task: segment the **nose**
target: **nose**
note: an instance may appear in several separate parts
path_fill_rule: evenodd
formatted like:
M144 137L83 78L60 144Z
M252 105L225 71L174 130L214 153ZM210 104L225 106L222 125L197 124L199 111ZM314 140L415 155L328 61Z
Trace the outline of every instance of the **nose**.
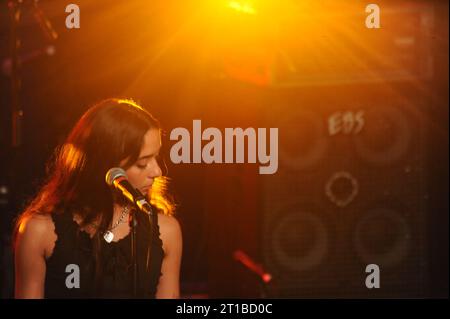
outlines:
M155 161L154 164L151 169L149 173L148 177L153 179L154 178L162 176L162 171L157 161Z

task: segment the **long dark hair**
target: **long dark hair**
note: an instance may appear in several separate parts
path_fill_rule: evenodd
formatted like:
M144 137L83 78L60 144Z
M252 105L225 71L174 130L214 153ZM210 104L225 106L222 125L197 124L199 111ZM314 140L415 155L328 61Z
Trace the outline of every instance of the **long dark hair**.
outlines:
M115 99L107 99L91 107L80 119L70 133L66 141L56 151L49 167L50 173L48 179L35 197L17 220L14 235L14 243L20 225L23 221L36 214L54 214L61 211L67 211L76 212L82 219L81 228L95 221L100 222L94 237L94 250L98 254L100 237L110 224L113 217L113 210L114 194L105 182L105 175L108 169L118 166L121 161L126 160L125 169L133 165L138 158L145 133L151 129L156 129L161 132L160 123L148 112L131 100ZM174 206L172 200L164 193L166 183L164 178L157 178L151 192L152 204L167 214L173 213Z

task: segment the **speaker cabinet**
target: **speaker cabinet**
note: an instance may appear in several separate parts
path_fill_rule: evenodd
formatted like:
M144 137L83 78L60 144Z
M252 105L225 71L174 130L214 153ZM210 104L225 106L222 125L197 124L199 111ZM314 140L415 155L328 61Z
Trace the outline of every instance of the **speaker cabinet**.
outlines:
M266 114L266 126L279 127L279 168L277 174L260 176L261 249L265 264L274 275L273 296L278 297L416 297L426 295L427 281L427 202L425 148L426 142L425 103L410 85L354 86L274 90L267 97ZM367 288L365 278L373 273L366 273L366 267L373 264L378 266L380 288Z

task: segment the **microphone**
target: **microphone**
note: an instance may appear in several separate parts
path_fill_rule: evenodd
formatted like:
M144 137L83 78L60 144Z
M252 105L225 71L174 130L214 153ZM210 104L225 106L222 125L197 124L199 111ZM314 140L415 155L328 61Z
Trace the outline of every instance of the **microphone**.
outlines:
M147 201L144 196L139 190L134 188L129 182L126 175L125 171L121 168L115 167L117 168L111 168L106 174L105 180L108 185L121 192L127 199L138 207L142 211L150 215L154 214L150 205Z

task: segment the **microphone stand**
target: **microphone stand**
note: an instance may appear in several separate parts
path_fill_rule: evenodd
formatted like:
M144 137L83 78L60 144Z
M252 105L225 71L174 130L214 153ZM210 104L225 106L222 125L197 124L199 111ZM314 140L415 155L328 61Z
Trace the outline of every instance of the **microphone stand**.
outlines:
M150 227L149 232L149 238L147 254L146 261L146 270L149 271L149 263L151 250L153 231L153 211L151 205L142 205L140 200L144 198L143 194L142 197L135 200L135 209L130 211L129 218L129 223L131 234L131 258L133 281L133 297L137 299L138 293L138 282L139 276L137 262L137 228L138 224L137 215L140 212L147 214L149 217L149 223ZM140 193L140 191L136 189L137 192Z
M11 25L10 34L10 45L11 67L11 103L12 125L12 129L11 140L13 149L22 146L22 141L23 109L20 102L20 95L21 81L19 71L20 67L19 58L20 41L18 29L22 13L22 1L9 0L8 5Z
M272 280L272 276L270 273L266 272L262 265L257 263L249 257L246 253L241 250L234 250L233 255L234 259L241 263L245 268L258 276L259 292L260 298L267 298L269 294L269 289L268 285Z
M20 68L22 61L19 55L19 50L21 46L21 40L19 36L19 24L21 20L22 12L24 5L23 1L19 0L9 0L7 3L10 19L10 60L7 59L4 67L5 73L10 73L11 83L11 144L13 148L18 148L22 146L23 142L23 129L24 111L20 99L21 83ZM33 7L35 18L47 38L51 41L55 41L58 37L58 35L47 18L42 10L38 5L38 0L34 0ZM49 47L49 55L53 54L54 47Z
M137 235L136 237L137 229L137 225L138 223L136 215L138 209L139 209L136 204L136 208L135 210L131 209L129 216L129 223L131 235L131 262L132 266L133 286L133 297L137 299L137 288L138 278L137 255Z

